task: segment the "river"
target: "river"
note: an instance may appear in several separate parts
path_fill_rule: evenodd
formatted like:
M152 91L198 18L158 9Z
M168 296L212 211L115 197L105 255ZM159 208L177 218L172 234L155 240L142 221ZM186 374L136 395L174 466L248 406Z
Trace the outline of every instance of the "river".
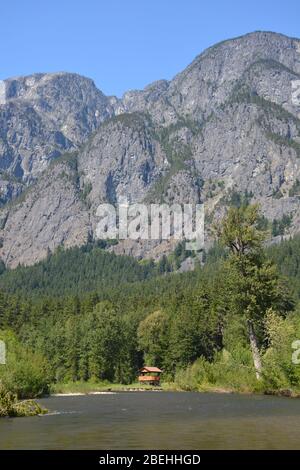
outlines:
M121 393L84 396L52 397L39 400L51 412L47 415L27 418L0 418L0 449L226 449L300 449L300 400L266 396L178 392L119 392Z

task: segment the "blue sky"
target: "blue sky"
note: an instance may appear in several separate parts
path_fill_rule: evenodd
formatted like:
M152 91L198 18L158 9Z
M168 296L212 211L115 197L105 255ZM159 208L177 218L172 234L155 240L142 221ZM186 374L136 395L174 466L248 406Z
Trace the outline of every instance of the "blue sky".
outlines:
M300 0L212 0L208 1L196 0L33 0L0 0L0 79L39 72L67 71L74 72L90 77L103 92L120 96L125 90L142 88L153 81L162 78L170 79L184 68L201 52L207 47L219 41L257 30L264 30L280 32L295 37L300 37Z

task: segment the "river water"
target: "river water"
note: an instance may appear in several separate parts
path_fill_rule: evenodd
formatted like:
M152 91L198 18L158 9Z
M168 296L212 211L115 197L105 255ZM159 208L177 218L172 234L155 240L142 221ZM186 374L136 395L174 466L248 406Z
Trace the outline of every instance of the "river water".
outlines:
M52 397L39 400L50 412L47 416L24 418L0 418L0 449L226 449L300 449L300 399L294 399L264 396L250 396L246 395L172 392L122 392L111 394L82 396Z

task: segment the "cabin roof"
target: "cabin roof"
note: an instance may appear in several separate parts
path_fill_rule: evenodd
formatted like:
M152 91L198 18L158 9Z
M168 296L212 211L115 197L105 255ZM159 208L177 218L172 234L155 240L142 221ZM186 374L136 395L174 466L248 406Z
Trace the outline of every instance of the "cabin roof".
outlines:
M157 368L158 367L145 366L141 368L140 371L141 372L145 371L148 372L162 372L161 369Z

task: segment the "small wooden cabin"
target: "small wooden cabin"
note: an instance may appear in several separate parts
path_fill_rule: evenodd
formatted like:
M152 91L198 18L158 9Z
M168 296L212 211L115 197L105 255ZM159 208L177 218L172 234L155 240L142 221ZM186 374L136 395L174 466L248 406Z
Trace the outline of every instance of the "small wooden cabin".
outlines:
M155 367L145 366L139 370L139 375L138 379L140 383L143 383L151 385L159 385L160 383L160 376L162 372L159 368Z

